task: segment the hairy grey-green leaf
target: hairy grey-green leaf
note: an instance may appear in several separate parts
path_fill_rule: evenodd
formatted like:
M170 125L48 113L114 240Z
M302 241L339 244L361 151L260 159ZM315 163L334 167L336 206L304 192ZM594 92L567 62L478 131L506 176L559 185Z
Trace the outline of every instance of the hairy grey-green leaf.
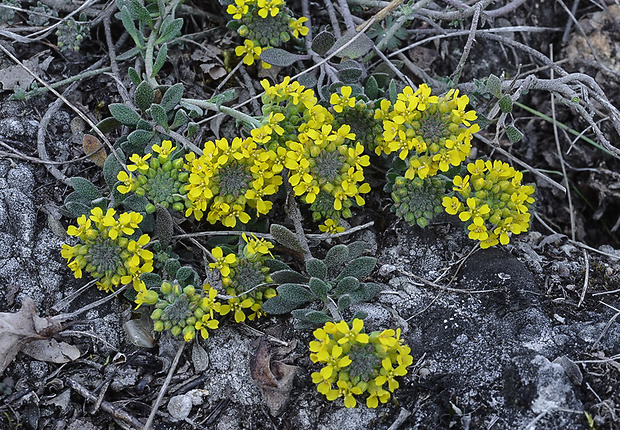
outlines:
M308 283L308 278L298 272L288 269L282 269L271 273L271 277L274 282L279 284L290 283ZM271 259L266 261L272 261Z
M376 295L383 289L381 285L376 283L371 282L361 283L361 288L360 290L363 294L363 300L365 301L369 301L375 298Z
M348 276L353 276L360 280L366 277L371 273L374 268L376 264L376 258L367 256L361 256L347 264L336 280L342 279Z
M313 294L325 302L327 299L327 293L329 289L329 285L322 280L314 277L310 279L310 280L308 285Z
M139 1L135 0L131 0L132 5L134 10L133 11L136 18L144 24L149 26L152 30L153 26L153 22L149 12Z
M306 263L306 270L309 276L325 280L327 275L327 267L325 263L321 260L314 258L310 258Z
M322 56L326 54L334 45L336 39L333 34L327 31L323 31L318 33L313 40L311 45L311 49L318 54Z
M97 129L99 129L102 133L106 134L111 132L115 130L121 126L121 124L118 120L113 117L108 117L101 121L97 124Z
M273 272L281 271L286 270L291 270L289 266L285 263L279 260L275 259L267 259L269 260L265 260L264 264L269 268L273 276ZM279 281L274 281L277 282Z
M159 205L158 204L155 216L155 227L154 231L156 235L163 247L167 247L169 244L173 234L173 227L174 223L172 217L167 209Z
M365 86L365 93L368 97L369 99L373 100L377 98L378 98L379 91L379 87L377 81L374 76L370 76L366 81Z
M360 281L356 278L352 276L347 276L339 281L335 288L335 293L338 297L344 294L350 294L354 292L360 288Z
M278 295L283 299L298 306L313 300L317 297L305 286L299 284L287 283L288 284L283 284L277 287Z
M336 73L337 77L345 84L359 83L361 77L363 72L360 68L348 68L340 70Z
M261 309L266 312L271 314L278 315L285 314L290 312L298 307L298 304L286 300L280 296L276 296L269 299L262 304Z
M160 37L157 39L156 44L160 44L172 40L179 35L183 24L183 18L177 18L173 19L167 15L162 24L160 32Z
M168 130L168 122L167 115L165 109L161 105L157 104L152 104L150 108L150 114L154 121L158 124L162 126L166 130Z
M91 201L101 196L97 188L93 185L91 181L82 177L70 177L71 184L76 192L85 197L89 201Z
M157 74L161 69L165 63L166 62L168 49L167 44L164 43L159 49L153 65L152 72L152 76L150 77L155 77Z
M298 252L303 254L304 250L299 241L296 235L289 229L282 225L276 224L272 224L270 227L270 233L277 242L286 247L290 249Z
M341 311L349 307L353 304L353 300L351 296L347 294L346 294L339 297L337 303L338 309Z
M364 311L361 310L357 310L351 319L351 322L356 319L360 319L364 320L368 317L368 313Z
M129 211L144 212L146 207L150 203L146 197L134 194L130 194L124 199L123 204L124 208Z
M132 48L118 55L117 55L116 59L120 62L129 60L137 56L141 51L137 46L136 46ZM132 80L133 82L133 77Z
M142 81L137 71L134 67L129 67L128 70L128 75L135 86L138 86L141 82Z
M233 100L236 96L236 92L234 88L231 88L221 93L216 95L210 99L207 101L209 101L216 104L218 108L223 104ZM196 105L192 105L190 106L194 106Z
M180 263L178 259L174 258L168 258L165 263L164 265L164 269L166 273L170 277L174 276L180 268Z
M309 56L305 55L299 55L291 53L282 49L276 48L269 48L262 51L260 55L260 59L265 62L274 66L287 67L291 65L297 61L306 59Z
M501 80L497 75L491 74L488 78L486 82L486 87L489 92L489 93L498 98L502 97L501 96L501 89L502 85Z
M170 112L178 105L181 100L184 91L184 87L182 83L176 83L167 89L162 98L160 105L164 108L166 112Z
M108 106L111 114L116 119L121 123L127 125L136 125L140 119L140 115L132 108L123 103L113 103Z
M500 99L498 103L501 111L504 113L508 113L512 112L513 106L512 100L510 96L509 95L505 95L500 98Z
M318 81L317 80L316 74L311 72L306 72L299 76L297 80L300 84L307 88L311 88L315 87Z
M349 259L352 260L357 258L363 254L368 245L365 241L356 241L347 245L347 246L349 253Z
M321 325L333 320L330 316L323 312L310 309L298 309L292 311L292 317L309 322L315 325Z
M153 102L155 98L155 93L153 89L149 83L143 80L138 86L134 94L134 101L136 105L140 110L144 111L150 107Z
M374 43L365 33L359 33L353 34L349 33L344 35L340 38L339 38L328 52L328 54L335 52L337 57L342 58L348 58L355 59L363 56L372 50ZM354 38L356 39L345 48L340 49Z
M65 201L65 208L71 218L78 218L83 215L89 216L91 211L90 205L85 204L81 202L75 201Z
M327 253L324 259L325 264L330 268L334 268L339 266L345 263L350 260L349 255L349 250L346 245L340 244L332 247Z
M172 129L176 129L183 126L189 122L189 117L183 109L179 109L175 114L173 122L171 126Z
M161 277L157 274L153 273L144 273L140 275L140 278L144 283L147 289L159 289L161 286L162 281Z
M180 285L183 287L190 285L194 285L198 284L198 280L199 278L197 272L190 266L183 266L178 269L175 276Z
M134 22L132 15L127 6L123 6L121 9L121 20L127 32L132 38L137 47L144 48L144 40L143 35L139 34Z
M115 184L118 182L117 179L118 174L123 168L115 156L112 154L107 157L104 163L103 170L104 178L107 184L110 189L114 189ZM116 153L121 160L125 160L125 156L122 150L118 149L117 148Z
M393 79L391 79L388 86L388 91L390 100L392 104L396 103L397 99L397 93L398 93L396 85L396 81Z
M523 137L523 133L515 127L511 125L506 128L506 134L509 140L513 143L519 142Z
M139 129L135 130L128 135L127 138L132 148L141 148L142 153L147 144L154 136L156 132L144 130Z

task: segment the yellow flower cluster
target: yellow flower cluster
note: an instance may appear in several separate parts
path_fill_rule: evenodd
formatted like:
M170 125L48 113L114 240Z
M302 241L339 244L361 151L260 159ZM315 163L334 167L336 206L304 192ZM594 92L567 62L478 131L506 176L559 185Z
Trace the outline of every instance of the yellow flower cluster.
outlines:
M308 19L304 17L297 19L293 17L290 11L285 5L284 0L235 0L233 4L228 5L226 11L237 22L233 26L241 36L246 38L243 44L235 48L236 55L242 58L243 64L252 65L260 58L260 54L263 50L278 46L289 41L291 37L298 38L308 35L309 29L304 24ZM269 64L262 62L262 67L271 68Z
M173 158L172 155L176 149L169 140L164 140L160 146L156 144L152 146L153 153L159 154L153 158L151 153L144 155L134 154L128 158L133 163L126 166L130 173L121 170L116 177L122 184L117 186L118 191L123 194L133 192L138 195L147 197L151 202L145 210L149 213L154 212L158 204L166 208L170 207L176 210L182 211L184 207L184 202L185 187L188 177L188 173L181 170L183 163L183 158Z
M174 337L182 334L185 341L189 342L194 339L198 332L203 339L209 338L208 329L214 330L219 327L219 322L214 315L221 313L221 303L216 300L217 291L208 284L204 285L202 293L197 292L195 288L190 285L183 288L177 283L162 282L160 289L161 296L155 291L149 289L149 298L143 303L154 304L155 308L151 314L151 318L154 323L154 330L158 332L169 330Z
M83 269L97 279L97 288L107 292L112 291L120 285L132 284L136 292L145 287L140 278L141 273L148 273L153 271L153 256L152 252L143 248L150 242L150 237L146 234L141 235L137 240L130 239L143 218L141 214L134 212L124 212L117 216L115 209L109 209L104 213L101 208L96 207L91 210L90 218L83 215L77 219L77 227L72 225L68 227L67 232L69 236L77 237L81 243L73 246L63 243L61 253L62 257L68 260L68 266L74 273L75 278L81 278Z
M361 206L366 202L361 195L370 192L370 186L364 182L363 168L369 165L369 157L363 154L364 148L360 143L354 144L355 135L350 131L350 126L345 124L334 130L333 125L334 117L328 109L319 104L313 90L307 89L295 81L290 83L290 77L286 77L282 83L271 86L266 79L261 82L265 91L263 98L266 121L254 134L262 136L262 141L274 148L287 170L289 183L293 186L294 194L303 198L306 203L310 204L315 220L322 218L330 218L337 221L341 216L351 217L350 209L354 201ZM337 95L340 98L337 105L350 102Z
M263 238L259 238L254 235L250 237L243 233L244 244L238 255L231 253L225 255L220 247L213 248L212 253L216 261L210 264L211 269L217 269L222 277L222 282L228 295L233 297L229 299L227 303L221 306L221 314L225 315L229 313L233 314L236 322L243 322L247 319L253 320L266 314L261 309L263 301L275 296L276 292L272 285L273 282L269 274L269 269L265 264L265 260L273 257L270 251L274 245Z
M350 408L355 407L357 403L356 397L367 393L366 405L371 408L376 408L380 402L385 404L400 385L396 378L407 374L407 369L413 362L409 347L400 339L400 329L379 331L368 334L364 333L363 319L354 319L350 327L344 320L337 323L327 322L323 327L314 331L314 337L318 340L310 342L310 359L315 363L320 363L324 365L319 372L312 373L312 380L317 386L317 390L331 401L343 396L345 407Z
M487 248L498 244L507 245L512 234L519 234L528 230L530 223L530 216L529 209L534 200L532 196L535 190L533 185L522 185L523 174L502 161L489 161L478 160L467 165L468 174L463 177L457 175L453 180L453 189L456 195L451 197L447 196L443 198L443 205L447 213L454 215L458 214L459 218L468 224L469 238L480 241L481 248Z
M199 156L192 152L185 156L186 162L184 166L189 173L188 184L184 187L187 194L185 217L193 215L199 221L207 211L207 220L213 224L220 220L225 227L235 227L238 220L245 224L251 219L247 211L247 206L256 210L256 215L267 214L272 206L272 202L263 198L276 193L282 181L280 174L283 165L278 163L276 153L259 147L252 137L244 139L236 137L230 142L224 138L219 140L205 142L203 155Z
M415 93L408 85L397 96L397 100L393 105L387 100L382 100L374 118L383 120L383 132L376 150L376 154L397 152L400 159L407 161L406 179L412 179L417 176L422 179L436 175L438 171L447 172L451 166L458 166L470 155L472 134L479 130L479 125L470 123L478 117L473 110L465 111L469 100L466 95L458 96L458 90L450 90L444 97L431 96L431 90L426 84L422 84Z

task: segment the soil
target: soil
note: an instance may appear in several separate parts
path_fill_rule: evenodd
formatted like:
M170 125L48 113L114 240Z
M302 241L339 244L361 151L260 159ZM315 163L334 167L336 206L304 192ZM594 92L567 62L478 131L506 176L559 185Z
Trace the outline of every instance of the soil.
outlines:
M374 221L370 227L331 242L367 241L369 254L379 259L371 278L383 286L376 300L357 307L368 313L368 330L401 327L403 340L411 347L414 363L390 402L372 410L362 404L347 410L341 400L330 402L317 392L310 375L316 368L307 355L311 333L294 330L291 316L262 318L243 327L226 318L208 339L186 345L154 421L154 429L491 429L620 429L620 236L620 160L599 148L560 131L557 144L552 124L516 106L511 116L525 136L519 143L501 142L503 150L570 189L570 196L530 172L525 175L538 188L531 230L512 239L509 245L481 251L467 238L461 224L442 213L427 228L412 227L389 211L390 196L382 190L385 178L378 172L368 175L373 189L366 206L356 210L349 223L354 226ZM83 289L88 279L75 279L59 252L71 220L60 215L64 199L72 190L66 178L81 176L104 188L103 170L83 155L82 138L85 128L66 104L49 113L57 97L48 93L22 100L12 100L11 80L31 82L8 56L0 54L0 188L0 312L17 312L28 297L36 303L38 315L45 317L75 311L108 295L92 287ZM175 359L179 340L164 334L153 340L126 330L125 322L141 317L121 295L65 323L55 339L78 348L79 358L42 361L20 352L0 377L0 428L61 430L133 428L127 419L144 424ZM476 39L459 82L466 85L494 74L510 80L521 70L541 67L538 78L552 78L533 50L552 57L567 71L593 77L611 104L620 107L620 6L601 3L579 4L575 14L583 32L572 26L563 41L563 31L570 20L558 1L545 0L522 4L514 12L482 17L481 27L532 26L542 31L513 31L508 38L530 47L530 52L481 36ZM230 70L238 38L225 28L225 9L216 2L190 2L181 14L185 21L183 32L208 48L204 56L190 43L170 47L170 61L160 73L164 84L183 82L190 97L210 98L223 77L216 70ZM80 51L68 54L57 49L54 33L37 42L20 43L0 32L0 44L50 83L73 76L107 55L103 24L96 21ZM108 117L107 104L122 101L113 76L105 73L83 81L67 95L69 102L96 121ZM433 78L449 76L456 68L467 39L467 35L425 43L419 66ZM549 92L532 90L518 100L551 117L553 102L557 121L581 132L589 125L576 109L551 99ZM205 126L194 143L220 136L232 137L237 131L234 121L217 119ZM409 21L402 46L424 37L422 31L434 28L428 18ZM255 375L257 359L280 376L274 389ZM311 3L314 35L330 21L325 9ZM610 121L602 121L600 130L612 146L620 149L620 137ZM476 155L511 160L475 138ZM8 31L26 35L24 17L18 14L13 24L0 23ZM241 102L250 96L241 77L226 86L237 90ZM351 13L366 20L379 9L351 5ZM202 264L191 250L178 248L184 264ZM589 111L599 119L607 113L591 94ZM259 76L266 72L246 68L255 92L260 92ZM298 65L267 72L278 79L300 70ZM269 216L272 222L289 223L282 209ZM129 89L128 64L121 63L121 82ZM471 18L452 21L456 28L470 29ZM317 256L326 251L328 243L312 243ZM112 18L114 39L123 32L121 25ZM307 212L306 231L318 232ZM289 2L298 17L302 2ZM419 78L404 67L402 71L419 84ZM37 141L42 127L44 153ZM598 55L583 53L593 44ZM492 139L493 128L480 133ZM590 130L584 134L599 142ZM128 40L119 52L131 47Z

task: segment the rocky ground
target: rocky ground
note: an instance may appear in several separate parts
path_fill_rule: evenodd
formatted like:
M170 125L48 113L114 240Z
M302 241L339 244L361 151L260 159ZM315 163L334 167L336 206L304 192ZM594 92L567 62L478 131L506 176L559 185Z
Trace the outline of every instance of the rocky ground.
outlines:
M370 330L399 326L414 358L414 365L402 380L393 401L378 408L343 408L342 401L330 402L317 393L309 375L316 370L307 353L310 333L294 331L291 317L269 317L245 326L225 323L206 341L195 341L177 358L178 340L162 334L156 341L124 329L125 322L136 317L129 302L120 296L64 321L54 336L57 343L48 349L27 348L19 352L0 377L0 427L61 430L129 428L144 424L172 365L177 365L153 426L158 429L416 429L620 429L620 246L617 235L619 160L581 142L574 145L562 136L562 148L572 191L573 227L566 195L532 174L538 189L533 228L499 249L480 250L448 216L440 215L425 229L410 226L386 210L390 202L378 179L367 209L353 217L353 226L374 220L374 225L345 239L366 241L378 264L371 277L383 287L375 302L358 306L369 314L366 324ZM59 208L71 188L60 179L81 175L103 186L101 169L88 160L74 161L83 155L74 112L65 107L47 111L56 98L48 94L23 101L9 100L10 90L0 92L0 271L0 312L15 313L31 298L41 318L71 313L107 296L93 287L84 289L87 279L75 279L59 254L70 220L61 217ZM577 15L586 32L572 35L561 54L565 66L595 77L613 104L620 105L617 55L620 51L616 19L581 5ZM507 150L549 175L562 170L551 125L525 112L517 113L527 138ZM508 54L498 45L485 39L475 47L465 79L495 74L529 60L523 52ZM93 113L99 100L107 104L116 98L113 79L99 75L71 94L72 102ZM523 6L509 24L549 26L561 15L562 26L568 18L554 1ZM90 65L98 57L83 50L69 58L47 50L43 55L53 57L45 72L52 82ZM605 67L592 68L591 58L577 58L587 40L597 46ZM10 50L23 61L47 47L14 43ZM527 95L529 105L549 113L549 94L535 91ZM586 128L577 113L561 106L557 116L577 130ZM540 36L533 33L518 40L549 54ZM44 164L37 139L44 125L46 156L58 164ZM11 318L0 319L0 345L8 341ZM442 55L462 49L462 43L432 46ZM620 147L620 138L611 126L602 127L611 144ZM439 74L452 63L439 56L432 72ZM0 75L12 67L8 57L1 58ZM488 153L490 148L476 141L479 153ZM562 35L550 32L559 49ZM608 32L591 33L597 26Z

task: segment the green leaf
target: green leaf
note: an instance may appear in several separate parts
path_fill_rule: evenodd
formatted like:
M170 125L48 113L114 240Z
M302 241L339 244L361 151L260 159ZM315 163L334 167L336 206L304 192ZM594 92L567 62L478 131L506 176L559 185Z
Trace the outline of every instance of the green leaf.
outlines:
M143 152L146 145L152 139L155 134L153 131L139 130L135 130L127 136L128 143L129 142L132 148L141 148L141 152ZM138 152L137 150L133 152Z
M283 269L281 270L275 271L270 274L272 281L279 284L290 283L308 283L308 278L298 272L288 269ZM267 260L266 263L273 261L271 260Z
M165 109L161 105L157 104L152 104L150 108L150 114L154 121L158 124L162 126L167 132L168 128L168 120L167 115Z
M298 77L297 81L306 88L312 88L316 86L318 81L316 76L315 74L311 72L306 72L308 73L304 73Z
M197 272L190 266L183 266L178 269L175 276L180 285L183 287L190 285L196 286L199 282L199 278Z
M307 55L299 55L291 53L282 49L276 48L268 48L270 49L265 49L261 52L260 59L265 62L274 66L283 67L287 67L293 64L297 61L304 60L310 57Z
M118 173L123 170L123 166L121 164L114 155L115 154L110 154L106 159L103 168L103 173L106 183L110 189L114 189L114 187L118 181L117 180ZM121 160L125 160L125 156L122 150L118 149L117 148L116 153Z
M76 192L85 197L89 202L96 199L101 196L98 190L89 180L84 178L80 177L70 177L71 184Z
M286 270L291 270L289 266L285 263L279 260L275 259L268 259L264 261L265 266L269 268L272 273L272 279L273 277L273 272L281 271ZM281 283L285 283L283 282L278 282ZM305 282L304 280L302 283ZM279 281L274 281L277 282Z
M329 285L322 280L314 277L310 279L310 280L308 285L313 294L317 297L324 301L327 301L327 293L329 289Z
M354 320L356 319L360 319L364 320L368 317L368 313L362 310L359 310L355 312L355 313L352 317L349 323L351 325Z
M392 104L396 103L397 99L397 93L396 83L394 79L391 79L388 87L389 97Z
M137 47L133 47L127 51L118 55L117 54L116 60L119 62L126 61L131 59L138 55L142 50L141 49Z
M502 84L501 79L497 76L493 74L491 74L488 78L486 82L486 88L489 93L498 98L502 97L501 96L501 92Z
M144 50L144 37L140 34L138 32L128 7L124 5L121 9L121 20L127 32L132 38L137 47Z
M339 297L337 303L338 309L341 311L349 307L353 304L353 300L351 296L347 294L346 294Z
M376 258L367 256L361 256L351 262L352 263L347 264L343 270L337 278L338 281L348 276L352 276L360 280L368 276L373 270L376 264Z
M180 109L176 111L173 123L170 127L173 129L176 129L188 123L189 121L189 117L183 109Z
M156 44L160 44L172 40L180 34L181 29L183 25L183 18L178 18L172 19L169 15L164 20L160 29L160 37L156 40Z
M134 12L138 20L147 25L152 29L154 28L152 19L149 12L141 3L136 0L131 0L132 5L134 9Z
M137 86L134 96L134 101L137 107L142 111L146 111L150 107L153 102L155 98L155 93L153 89L149 83L144 81Z
M506 128L506 134L511 143L515 143L520 141L523 137L523 133L515 127L511 125Z
M350 84L359 83L361 77L363 72L362 69L356 68L347 68L345 69L339 70L336 74L339 79L345 84Z
M106 134L111 132L115 130L122 125L121 124L121 123L113 117L108 117L98 123L96 127L103 133Z
M312 42L311 47L312 50L321 56L323 56L333 47L336 40L333 34L327 31L322 31L316 35Z
M336 56L340 58L345 58L345 57L353 59L360 58L372 50L374 46L374 42L364 33L353 34L349 33L344 35L336 41L328 53L330 54L336 51ZM350 44L346 48L340 49L345 45L351 41L355 36L359 36Z
M184 91L184 87L182 83L177 83L168 88L164 94L160 103L160 105L164 108L166 112L169 112L176 108L181 100Z
M508 95L504 95L498 102L500 109L503 113L509 113L513 110L513 105L511 97Z
M127 105L123 103L113 103L108 106L111 114L116 119L122 124L127 125L131 125L135 126L140 119L140 115L133 109Z
M349 255L349 259L353 260L361 256L368 245L365 241L356 241L347 245Z
M306 263L306 270L310 277L318 278L324 280L326 279L327 273L327 267L325 263L321 260L314 258L310 258Z
M123 205L126 210L138 212L145 212L145 209L149 202L147 198L143 196L139 196L135 194L131 194L125 198L123 202Z
M362 283L361 286L362 288L360 289L363 295L363 300L365 301L369 301L375 298L375 296L384 288L379 284L371 282L366 282L368 283Z
M134 67L129 67L128 70L128 75L135 86L138 86L142 81L137 71Z
M351 294L360 288L360 281L356 277L350 276L346 276L337 283L335 290L336 296L340 296L344 294Z
M284 226L277 224L272 224L270 227L270 233L277 242L286 247L290 249L298 252L303 254L304 250L299 241L296 235L290 230Z
M91 211L90 205L85 204L81 202L75 201L65 201L65 207L68 213L71 218L78 218L83 215L89 216Z
M327 322L332 321L332 318L324 312L308 309L298 309L292 311L292 316L298 319L306 321L315 325L323 325Z
M172 217L167 209L163 207L158 205L155 216L155 226L154 228L155 236L159 239L162 246L167 247L171 240L173 233L173 229L174 223Z
M215 96L208 100L209 101L216 104L218 108L223 104L227 102L231 101L236 97L236 93L234 89L232 88L231 88Z
M349 250L347 246L342 244L334 246L328 251L324 260L325 264L330 268L334 268L339 266L345 263L350 260L349 255Z
M168 49L167 44L163 44L159 49L153 65L152 73L151 77L155 77L157 74L161 69L165 63L166 62Z
M170 258L168 259L167 259L164 265L164 269L166 273L170 276L174 276L180 268L180 263L178 259L174 258Z
M291 303L299 305L306 303L315 299L316 297L308 288L304 286L299 284L287 283L288 284L283 284L277 287L278 295L283 299Z
M376 79L374 76L370 76L366 81L365 86L365 93L368 97L369 99L373 100L378 98L379 91L379 87Z
M261 309L266 312L271 314L278 315L284 314L290 312L298 307L297 303L293 303L284 299L280 296L276 296L270 299L269 299L262 304Z
M158 289L161 287L162 281L161 277L157 274L153 273L144 273L140 275L140 279L145 283L147 289Z

